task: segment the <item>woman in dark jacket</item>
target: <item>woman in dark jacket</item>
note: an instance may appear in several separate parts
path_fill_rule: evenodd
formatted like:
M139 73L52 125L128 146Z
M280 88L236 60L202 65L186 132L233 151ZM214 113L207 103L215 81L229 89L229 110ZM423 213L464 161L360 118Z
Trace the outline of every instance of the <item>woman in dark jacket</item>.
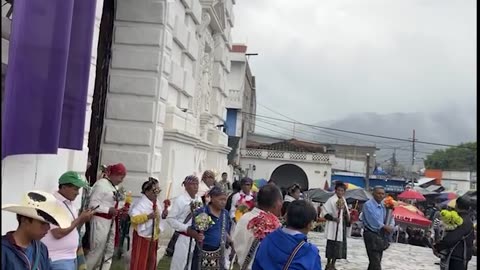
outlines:
M447 254L445 261L445 265L441 265L441 270L467 270L468 262L471 260L473 252L474 228L469 214L470 206L469 198L464 196L461 197L456 200L456 210L463 220L463 223L453 230L448 232L441 241L434 245L434 250L437 254L441 252Z

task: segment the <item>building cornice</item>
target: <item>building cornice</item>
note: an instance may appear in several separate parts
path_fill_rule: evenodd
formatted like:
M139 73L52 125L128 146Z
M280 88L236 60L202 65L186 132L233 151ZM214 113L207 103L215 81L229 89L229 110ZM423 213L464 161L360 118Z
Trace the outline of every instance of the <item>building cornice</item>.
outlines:
M169 129L164 131L164 141L172 141L190 145L194 146L196 148L211 151L217 152L222 154L226 154L230 153L231 149L230 147L222 145L213 144L207 141L201 139L201 138L191 134L188 134L176 129Z

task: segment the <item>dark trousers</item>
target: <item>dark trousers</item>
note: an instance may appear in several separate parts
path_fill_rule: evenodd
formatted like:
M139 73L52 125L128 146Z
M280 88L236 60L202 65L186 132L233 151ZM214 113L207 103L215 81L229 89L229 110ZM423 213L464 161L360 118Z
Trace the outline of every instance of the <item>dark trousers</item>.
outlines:
M383 254L383 242L381 236L377 233L365 229L363 235L365 245L369 262L368 270L381 270L381 262Z
M449 265L448 269L451 270L467 270L468 264L468 262L462 261L460 260L450 259Z

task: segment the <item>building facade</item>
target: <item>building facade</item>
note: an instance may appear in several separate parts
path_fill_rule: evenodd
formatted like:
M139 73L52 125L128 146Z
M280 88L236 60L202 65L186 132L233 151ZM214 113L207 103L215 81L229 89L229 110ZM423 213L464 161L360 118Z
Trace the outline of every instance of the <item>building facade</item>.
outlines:
M230 53L231 67L231 71L228 78L229 84L229 91L227 99L227 115L226 128L229 139L229 145L232 149L229 158L229 163L234 167L238 166L240 162L240 149L244 149L247 144L247 135L255 131L256 96L256 87L255 78L252 74L246 53L247 49L246 45L237 44L232 46L232 50Z
M126 165L128 173L123 185L135 195L139 195L141 184L150 176L157 177L165 191L168 182L172 181L171 197L178 195L182 190L181 183L186 175L193 174L200 175L204 170L211 169L219 172L230 171L227 161L228 148L228 137L221 128L226 122L226 105L228 94L228 75L230 71L231 30L234 24L233 0L220 1L208 0L141 0L137 1L123 0L97 0L94 26L87 101L85 105L86 113L83 150L71 150L59 148L57 154L33 154L9 155L2 159L2 203L11 203L20 200L19 194L32 189L54 191L57 187L57 179L64 171L71 170L84 174L89 158L96 158L95 166L120 162ZM2 233L15 228L16 222L13 216L2 221ZM2 75L8 73L7 62L2 53ZM9 46L4 41L2 24L2 49ZM104 95L104 107L98 97ZM101 67L103 59L108 59L107 64ZM97 142L91 143L94 136L98 137ZM111 45L105 41L109 36ZM100 113L94 110L101 106ZM99 59L105 55L112 57ZM98 150L93 149L95 144Z
M241 150L241 156L240 165L245 175L254 179L264 179L273 181L282 188L287 188L295 183L299 184L304 190L315 188L323 188L326 182L329 183L331 178L331 165L330 160L335 155L327 152L324 146L296 140L289 140L271 144L249 144L246 148Z

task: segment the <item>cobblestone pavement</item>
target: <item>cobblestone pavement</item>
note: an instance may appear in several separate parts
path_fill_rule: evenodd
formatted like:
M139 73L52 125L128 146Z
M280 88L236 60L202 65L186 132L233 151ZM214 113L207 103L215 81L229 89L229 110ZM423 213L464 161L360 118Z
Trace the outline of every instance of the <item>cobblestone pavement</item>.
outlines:
M382 269L389 270L439 270L439 265L435 265L435 262L439 262L438 258L434 256L431 249L404 244L392 243L390 247L384 252L382 262ZM362 238L348 238L347 241L348 245L347 252L347 260L341 260L336 263L336 268L339 270L366 270L368 267L368 259L365 248L364 243ZM309 236L310 241L318 246L320 250L320 254L322 258L322 267L325 267L326 263L325 253L326 241L323 233L310 233ZM473 257L469 264L468 269L477 269L476 257Z

